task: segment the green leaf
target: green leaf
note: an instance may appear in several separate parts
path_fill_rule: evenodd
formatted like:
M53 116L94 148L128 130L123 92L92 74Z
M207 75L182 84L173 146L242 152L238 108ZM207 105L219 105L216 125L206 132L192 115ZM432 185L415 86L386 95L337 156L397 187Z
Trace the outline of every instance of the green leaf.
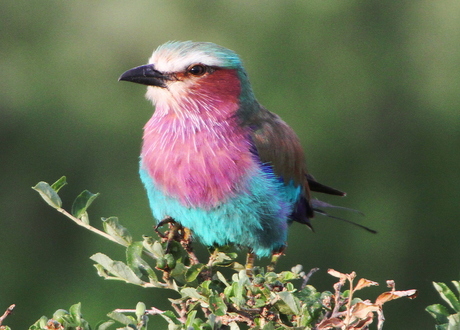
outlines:
M204 264L199 264L201 263L190 266L185 273L185 278L186 282L193 282L198 276L205 266Z
M119 312L114 311L107 314L107 315L114 320L124 325L134 325L136 324L136 320L133 317L127 316Z
M449 321L448 330L456 330L460 329L460 313L455 314L451 315L448 318Z
M90 257L91 259L99 264L110 273L116 277L116 279L123 280L129 283L139 285L143 285L147 282L142 281L127 265L120 261L115 261L110 258L104 254L100 253L97 253Z
M141 256L143 249L142 242L134 242L128 246L126 250L126 256L127 264L138 276L142 276L142 274L139 268L142 264L141 260L142 262Z
M45 201L47 203L51 206L56 209L61 208L62 204L62 202L56 191L47 183L42 181L43 182L39 182L36 186L32 187L32 189L36 190L41 196Z
M227 281L226 279L221 272L217 271L216 274L218 278L221 282L225 284L226 287L229 287L230 285Z
M182 263L178 263L180 262L176 263L175 268L170 272L170 276L172 277L181 283L185 283L185 274L187 270L187 267Z
M194 326L192 326L195 320L196 315L197 311L196 310L192 310L192 311L188 313L187 318L185 324L186 328L188 329Z
M156 274L154 271L146 261L142 259L143 243L139 241L135 242L128 246L126 253L128 266L135 272L137 276L141 277L144 273L148 276L151 283L155 283L159 281Z
M460 312L460 303L458 299L445 283L439 282L433 282L434 288L438 291L440 295L449 305L452 308L457 312Z
M263 328L263 330L275 330L275 328L272 322L271 321L267 323Z
M460 296L460 281L452 281L453 284L456 289L458 294L459 294L459 298Z
M233 282L232 285L232 291L234 295L234 297L231 297L232 302L234 302L240 309L246 302L246 300L243 294L245 289L244 285L241 285L237 282Z
M165 255L164 250L160 242L153 239L152 237L148 236L143 236L143 245L145 249L153 254L156 259L160 259L164 257Z
M66 318L69 314L69 312L63 309L59 309L53 313L52 319L53 319L60 323L64 323L64 322Z
M92 193L87 190L85 190L81 193L80 193L74 201L71 209L71 213L74 217L79 218L84 214L92 203L99 195L99 193L95 194Z
M212 266L218 266L223 267L230 266L232 265L234 261L231 256L223 252L218 252L218 253L214 255L214 260L212 264Z
M95 330L108 330L115 322L110 320L108 321L102 321L97 324L95 328Z
M229 323L230 329L231 330L240 330L240 328L236 322L234 321L233 321Z
M81 313L81 303L77 303L77 304L72 305L69 310L69 313L73 322L76 326L80 326L82 322Z
M299 278L298 274L292 273L294 272L287 271L283 271L278 275L278 279L282 282L283 282Z
M108 279L110 278L110 274L107 271L103 266L99 264L95 264L94 266L97 270L98 275L103 278Z
M117 240L117 242L121 243L122 245L129 246L132 242L132 237L128 230L123 226L121 224L120 225L117 217L111 217L107 218L102 218L104 230L107 233Z
M166 311L160 314L169 324L177 325L181 325L182 323L172 311Z
M435 304L428 306L425 310L434 318L437 324L443 324L448 323L448 317L450 313L449 312L446 307L440 304Z
M289 307L290 311L291 312L282 311L280 307L280 311L286 314L290 314L293 313L297 316L300 312L300 309L298 300L294 297L292 293L287 291L283 291L278 293L278 295L285 304Z
M89 225L89 217L87 212L83 212L85 213L81 214L80 219L82 222L88 225Z
M196 288L188 287L181 290L180 289L180 294L181 294L183 298L189 297L192 298L199 300L205 301L206 299L207 298L203 296L198 293Z
M227 306L224 301L222 297L216 294L217 295L211 295L209 298L209 307L210 309L215 315L219 316L223 316L226 314L227 310Z
M51 185L51 188L57 192L59 192L60 189L67 184L65 175L63 176Z

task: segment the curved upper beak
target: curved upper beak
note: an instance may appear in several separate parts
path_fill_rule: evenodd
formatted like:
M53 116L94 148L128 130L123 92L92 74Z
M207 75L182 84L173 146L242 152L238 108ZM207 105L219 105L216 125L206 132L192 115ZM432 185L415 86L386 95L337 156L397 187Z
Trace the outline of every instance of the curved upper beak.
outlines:
M154 64L149 64L130 69L125 72L119 77L118 81L127 81L141 84L145 85L161 87L166 89L166 85L165 81L168 80L168 77L164 75L159 71L154 69Z

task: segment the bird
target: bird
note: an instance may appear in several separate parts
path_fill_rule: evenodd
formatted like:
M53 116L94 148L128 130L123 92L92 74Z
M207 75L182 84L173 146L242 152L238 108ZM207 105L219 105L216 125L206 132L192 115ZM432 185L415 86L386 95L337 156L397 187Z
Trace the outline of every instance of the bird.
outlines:
M247 74L240 58L234 51L210 42L170 41L158 47L149 59L148 64L136 67L123 73L118 80L147 85L146 97L155 107L155 111L144 127L139 173L146 190L153 217L159 221L170 217L182 226L189 229L194 237L207 246L233 245L248 249L256 257L267 257L286 248L288 228L294 221L311 227L311 220L316 212L328 215L319 208L334 206L312 198L311 191L343 196L344 192L319 183L307 170L304 152L298 137L291 127L276 114L263 107L256 99Z

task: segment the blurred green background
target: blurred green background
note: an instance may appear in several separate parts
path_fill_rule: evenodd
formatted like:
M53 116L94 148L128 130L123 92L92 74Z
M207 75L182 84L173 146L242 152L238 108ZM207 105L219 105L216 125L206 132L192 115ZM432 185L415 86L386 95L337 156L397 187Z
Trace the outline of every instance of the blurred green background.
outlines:
M380 282L380 287L363 290L360 297L373 299L386 289L384 280L395 279L397 289L419 289L417 300L399 300L385 305L386 329L434 329L434 323L424 309L429 304L441 302L430 282L458 280L460 267L460 224L458 215L460 170L460 2L456 1L187 1L57 1L5 0L0 3L0 76L0 188L1 241L0 264L0 312L14 302L18 307L5 323L16 329L25 329L41 316L82 301L84 317L94 324L115 308L133 308L138 301L166 309L169 301L157 290L147 290L118 282L105 281L98 277L89 256L99 251L123 260L124 250L77 226L46 205L30 187L43 180L51 183L66 174L70 184L61 191L66 208L82 189L102 193L90 210L90 219L99 226L98 217L117 215L139 240L142 234L151 234L153 224L144 191L137 174L142 128L154 109L144 98L144 86L116 82L121 72L146 62L154 48L169 40L213 41L236 51L242 57L260 103L283 117L298 133L307 154L309 169L320 181L348 192L346 199L323 198L329 202L362 210L367 217L341 214L380 231L377 236L328 218L314 219L316 234L295 223L291 229L287 253L279 269L301 264L307 269L320 267L310 282L321 290L330 290L335 279L326 274L328 267L344 272L356 271L359 276Z

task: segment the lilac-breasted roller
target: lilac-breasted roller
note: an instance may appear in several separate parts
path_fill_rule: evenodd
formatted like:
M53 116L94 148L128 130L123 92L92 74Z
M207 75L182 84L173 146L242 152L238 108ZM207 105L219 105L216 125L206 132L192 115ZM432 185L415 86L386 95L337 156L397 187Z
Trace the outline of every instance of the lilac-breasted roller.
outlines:
M140 160L140 175L147 192L149 201L154 217L159 220L169 216L191 231L206 246L233 244L249 248L259 257L266 256L283 248L286 244L288 226L294 221L309 225L317 207L330 205L310 199L310 190L339 195L345 194L319 183L307 173L304 154L298 138L292 129L277 115L264 108L255 98L246 72L239 57L235 52L212 43L187 41L183 42L169 42L157 48L149 60L149 64L134 68L123 73L119 79L147 85L146 97L155 105L155 112L144 128L143 142Z

